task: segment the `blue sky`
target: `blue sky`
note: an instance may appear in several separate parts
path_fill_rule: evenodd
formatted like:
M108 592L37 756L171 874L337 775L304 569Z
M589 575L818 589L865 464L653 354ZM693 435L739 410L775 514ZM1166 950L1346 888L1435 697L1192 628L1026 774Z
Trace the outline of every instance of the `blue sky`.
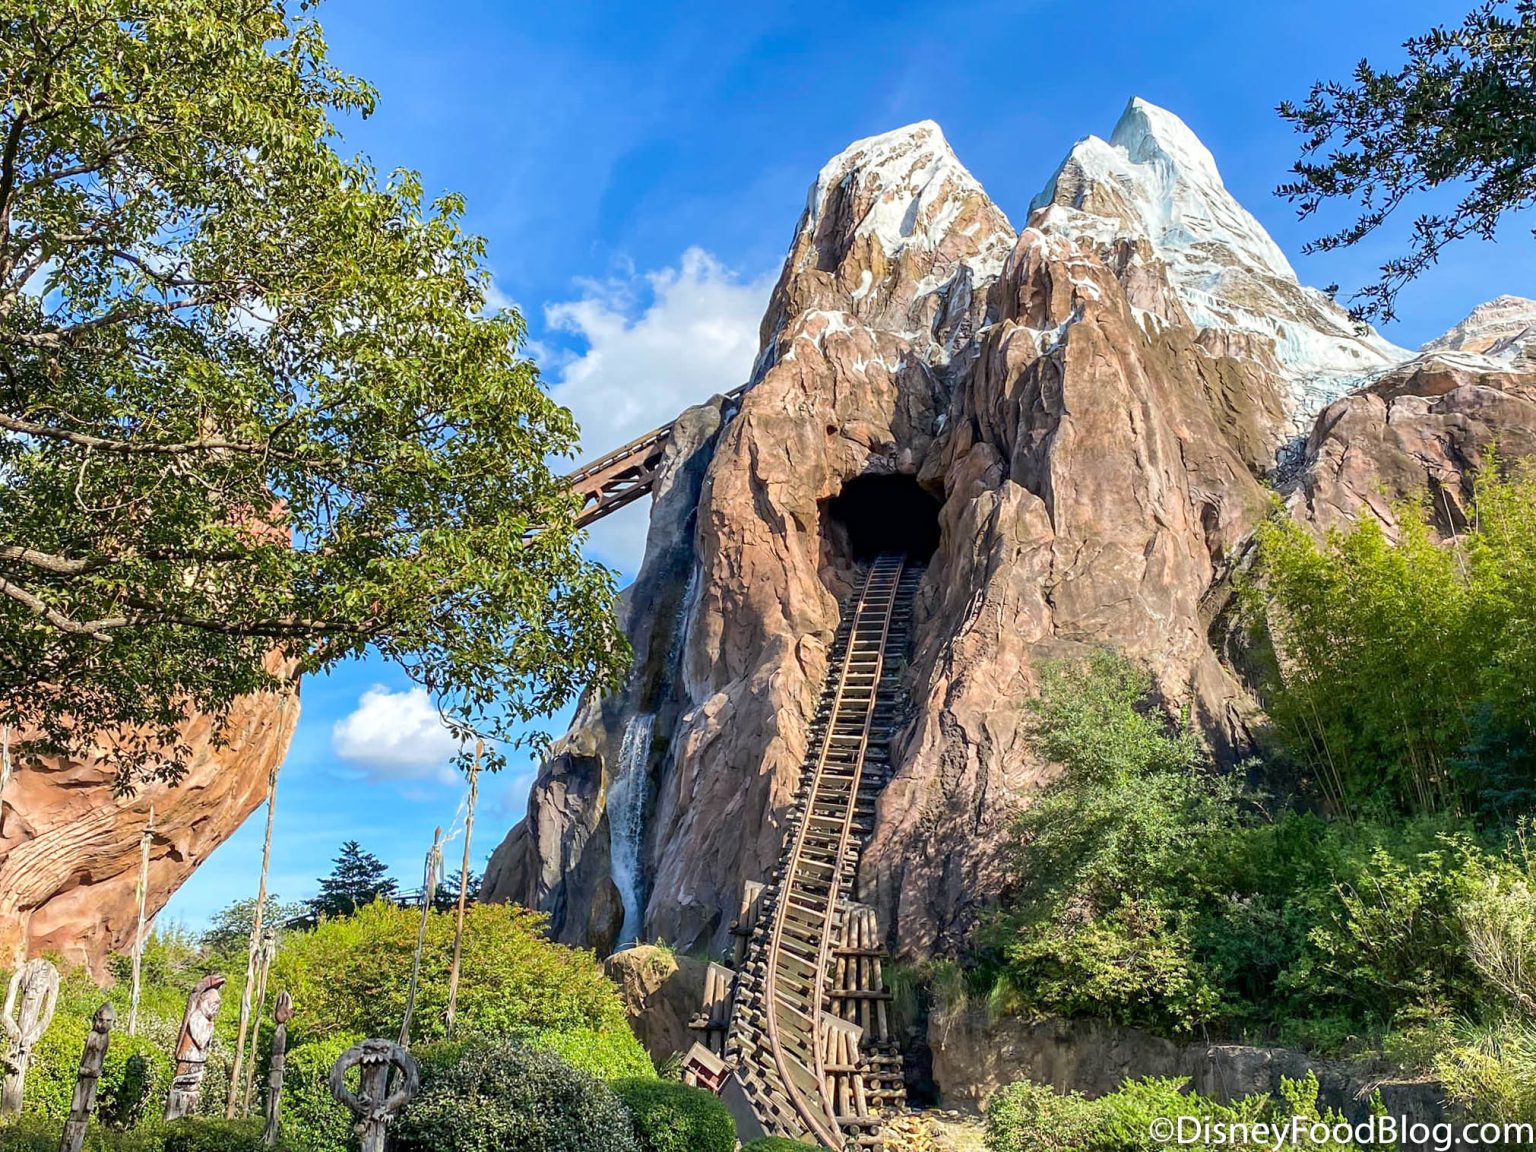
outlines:
M928 117L939 121L956 152L1018 226L1030 201L1078 137L1108 134L1129 96L1138 95L1180 114L1213 151L1229 189L1270 231L1307 283L1358 288L1403 240L1402 227L1345 253L1302 258L1301 245L1319 229L1271 194L1297 153L1293 134L1272 109L1319 78L1343 78L1360 57L1395 63L1403 38L1462 15L1470 2L1189 2L744 5L443 3L330 0L319 8L335 63L374 82L382 100L372 119L346 125L346 150L366 152L381 167L420 170L429 191L456 190L468 197L468 226L487 237L498 294L525 310L545 378L582 421L589 452L598 452L743 379L756 347L757 322L815 172L852 140ZM381 663L357 663L304 684L300 726L280 782L272 887L286 899L308 897L343 839L357 838L414 887L434 825L454 826L462 788L442 767L451 750L402 675ZM1536 295L1528 220L1507 227L1500 243L1462 246L1404 295L1387 337L1409 347L1428 340L1498 293ZM254 891L262 836L258 813L174 897L165 916L199 926L213 910ZM521 813L534 766L518 761L484 788L474 856L481 862ZM645 521L637 507L594 532L590 552L626 572L632 571Z

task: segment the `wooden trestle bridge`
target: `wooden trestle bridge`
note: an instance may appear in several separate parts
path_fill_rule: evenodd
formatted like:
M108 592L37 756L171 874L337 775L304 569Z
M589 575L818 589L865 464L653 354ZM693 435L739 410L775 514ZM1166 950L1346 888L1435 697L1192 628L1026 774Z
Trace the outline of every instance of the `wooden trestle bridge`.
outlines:
M584 498L577 517L577 527L584 527L626 506L652 490L666 447L670 440L672 424L653 430L584 465L566 478L566 484ZM749 385L743 385L725 394L726 402L733 402L746 392Z
M710 964L703 1008L692 1024L703 1036L685 1062L690 1081L733 1094L767 1134L812 1141L827 1149L880 1149L883 1120L904 1105L902 1062L882 974L882 939L874 909L855 902L859 855L872 826L875 799L891 775L889 744L899 717L914 595L924 569L900 554L882 554L868 564L842 612L778 866L766 883L748 883L732 932L736 936L735 969ZM590 523L638 498L651 489L670 430L662 428L582 468L570 480L586 497L580 523Z

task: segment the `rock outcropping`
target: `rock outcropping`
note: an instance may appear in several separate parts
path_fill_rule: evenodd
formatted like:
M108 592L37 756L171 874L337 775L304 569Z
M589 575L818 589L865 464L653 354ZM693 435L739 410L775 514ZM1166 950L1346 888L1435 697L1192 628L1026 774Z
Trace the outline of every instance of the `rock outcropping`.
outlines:
M1211 155L1175 116L1136 100L1107 142L1090 138L1075 147L1017 232L928 122L854 144L818 174L765 317L753 385L735 407L718 398L679 419L654 498L647 556L624 613L637 658L623 690L585 705L535 783L527 816L492 857L485 892L549 910L558 937L606 949L627 935L719 950L742 883L773 867L851 567L879 523L936 519L936 543L918 599L906 689L911 703L861 867L861 898L876 906L894 952L914 957L958 944L1000 879L996 848L1009 818L1049 773L1026 739L1020 704L1036 688L1041 662L1103 643L1120 647L1154 667L1168 704L1189 708L1221 755L1234 759L1249 743L1255 703L1212 639L1230 597L1230 577L1281 476L1290 479L1294 512L1322 526L1367 510L1391 515L1378 494L1433 483L1464 498L1467 469L1489 438L1524 451L1536 426L1527 371L1502 343L1414 356L1356 328L1328 296L1300 286L1283 253L1225 190ZM885 477L877 512L848 512L845 500L871 477Z
M154 824L146 904L149 917L156 915L195 868L236 830L264 798L269 774L285 755L299 714L297 694L262 694L237 700L216 744L211 719L200 715L188 721L180 741L189 751L187 774L177 786L149 785L129 798L113 794L114 766L101 755L85 761L16 756L13 774L0 796L0 957L55 952L69 962L87 965L100 977L109 951L131 948L137 920L136 894L142 837L153 806Z

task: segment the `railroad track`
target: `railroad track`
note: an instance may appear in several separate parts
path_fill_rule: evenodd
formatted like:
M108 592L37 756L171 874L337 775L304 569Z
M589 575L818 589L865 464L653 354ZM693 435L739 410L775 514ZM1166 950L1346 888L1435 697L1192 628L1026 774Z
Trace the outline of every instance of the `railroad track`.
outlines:
M838 630L780 863L763 896L738 982L725 1053L764 1128L772 1134L817 1140L826 1149L880 1148L881 1113L901 1103L900 1059L890 1038L873 911L853 903L859 852L871 828L875 798L890 775L888 743L895 723L914 592L923 570L898 555L881 555L869 565Z

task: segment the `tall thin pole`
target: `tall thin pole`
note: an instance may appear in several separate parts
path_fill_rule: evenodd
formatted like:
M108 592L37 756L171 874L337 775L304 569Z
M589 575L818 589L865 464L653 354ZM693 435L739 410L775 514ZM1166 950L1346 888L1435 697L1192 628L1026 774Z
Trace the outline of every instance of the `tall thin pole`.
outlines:
M154 808L151 804L146 825L141 837L141 857L136 891L137 903L137 924L132 963L130 1009L128 1032L130 1036L136 1035L137 1019L140 1001L142 956L145 939L145 929L149 867L154 825Z
M13 768L11 753L11 727L7 724L0 728L0 795L4 791L10 780ZM0 802L0 835L3 835L4 823L4 805Z
M471 844L474 816L478 792L478 775L483 749L483 740L477 741L474 759L469 771L465 836L458 897L454 942L449 978L448 997L445 1015L446 1032L449 1037L453 1036L456 1014L456 1005L460 974L461 950L470 873Z
M257 970L257 990L249 1054L246 1066L241 1115L247 1118L250 1114L253 1095L259 1045L260 1020L265 1007L268 981L276 949L276 939L274 931L269 928L264 932Z
M269 773L266 798L266 822L262 861L252 927L248 945L248 959L245 979L242 991L236 1052L231 1071L226 1104L226 1118L234 1118L242 1087L242 1067L246 1058L247 1034L251 1018L253 985L261 947L275 808L275 795L280 765L279 761L273 765ZM253 1035L249 1059L255 1060L255 1039Z
M425 944L426 933L437 883L442 871L442 830L439 826L435 831L433 844L426 857L422 895L422 908L411 974L399 1042L399 1047L409 1049L410 1031L419 984L421 962Z

